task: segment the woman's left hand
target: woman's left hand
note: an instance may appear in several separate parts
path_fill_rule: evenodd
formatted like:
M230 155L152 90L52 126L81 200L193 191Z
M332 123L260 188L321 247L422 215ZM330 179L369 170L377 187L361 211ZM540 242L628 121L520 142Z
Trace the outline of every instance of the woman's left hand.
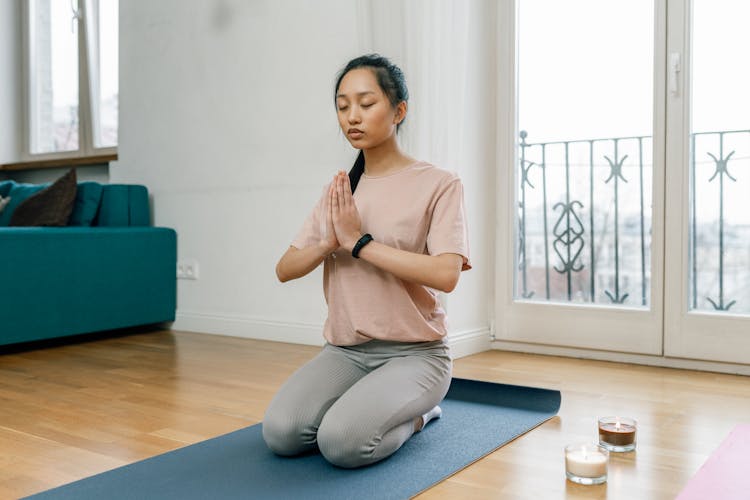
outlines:
M349 177L346 172L339 171L334 178L335 189L331 193L331 202L333 224L337 239L343 248L350 251L362 235L361 230L361 220L352 193Z

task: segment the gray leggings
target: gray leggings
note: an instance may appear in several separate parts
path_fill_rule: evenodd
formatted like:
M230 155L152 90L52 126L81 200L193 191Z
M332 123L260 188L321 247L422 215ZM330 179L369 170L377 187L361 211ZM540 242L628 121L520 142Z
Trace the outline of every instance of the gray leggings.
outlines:
M295 372L274 397L266 412L262 425L263 436L270 449L279 455L290 456L318 448L327 461L341 467L352 468L367 465L388 457L413 435L415 418L425 414L443 399L450 385L452 364L447 346L441 341L414 343L390 342L374 340L356 346L342 347L326 344L319 354Z

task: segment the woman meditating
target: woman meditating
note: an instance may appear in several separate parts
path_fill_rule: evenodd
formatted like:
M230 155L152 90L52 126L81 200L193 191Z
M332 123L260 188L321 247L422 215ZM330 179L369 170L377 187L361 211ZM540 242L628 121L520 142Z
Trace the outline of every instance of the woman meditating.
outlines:
M338 171L275 268L281 282L303 277L324 262L323 288L329 311L323 333L326 342L320 353L292 375L271 401L263 421L263 436L269 448L279 455L290 456L316 449L331 463L346 469L368 465L390 456L416 432L442 413L438 405L445 396L451 380L452 361L445 340L447 329L445 312L438 301L437 291L450 292L456 287L461 271L471 269L461 180L454 174L408 156L399 148L396 133L407 114L408 93L402 71L386 58L370 54L350 61L340 73L335 87L335 104L341 130L359 154L349 174Z

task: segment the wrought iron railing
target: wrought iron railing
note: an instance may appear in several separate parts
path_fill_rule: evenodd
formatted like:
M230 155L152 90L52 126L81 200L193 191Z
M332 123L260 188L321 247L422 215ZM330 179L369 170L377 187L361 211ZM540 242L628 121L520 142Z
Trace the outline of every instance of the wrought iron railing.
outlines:
M615 304L625 306L648 307L650 300L650 272L652 141L651 136L641 136L530 143L526 131L521 131L519 144L517 284L516 295L524 299ZM750 130L695 133L691 137L690 186L690 263L691 308L726 311L737 304L738 298L726 297L725 260L728 251L750 247L750 223L745 227L737 220L737 202L732 205L735 215L731 224L726 221L726 182L738 180L727 168L730 161L750 166ZM715 221L707 205L717 197L718 211ZM748 288L743 309L750 312L750 286ZM750 285L750 250L746 257L747 281ZM733 235L733 247L728 249L725 241L729 230ZM708 186L718 180L718 194L710 194ZM704 167L712 164L715 172L707 178ZM718 249L713 248L713 233L718 240ZM750 204L745 214L750 221ZM718 277L715 284L708 274ZM736 236L745 231L748 238ZM707 256L718 252L718 259Z
M737 312L750 312L750 297L745 297L744 304L738 304L739 297L750 291L750 280L745 276L750 269L750 262L741 262L733 277L735 286L727 299L726 272L726 258L732 256L733 248L750 249L750 238L738 234L743 228L737 223L727 222L727 216L736 220L739 211L743 211L746 217L750 212L750 190L741 186L739 193L728 194L727 182L737 183L740 176L735 177L728 169L730 159L737 168L745 167L745 173L750 162L750 129L714 132L696 133L691 136L691 233L690 241L691 261L691 309L711 309L699 299L700 295L717 311L729 311L734 305ZM713 287L714 297L702 292L700 279L702 271L700 255L702 248L710 245L700 245L699 241L713 240L709 235L704 235L706 223L702 215L708 208L705 203L700 203L701 195L698 190L702 182L716 184L718 180L717 193L715 202L718 206L718 215L715 221L718 225L713 234L719 241L713 242L718 248L718 255L714 263L718 283ZM727 214L726 203L734 200L731 211ZM748 280L746 286L737 287L737 281ZM750 225L746 223L745 231L750 237ZM726 243L728 237L735 241L730 247ZM709 161L700 161L696 159L710 157ZM738 195L743 197L739 204L736 199ZM748 175L743 182L748 183Z

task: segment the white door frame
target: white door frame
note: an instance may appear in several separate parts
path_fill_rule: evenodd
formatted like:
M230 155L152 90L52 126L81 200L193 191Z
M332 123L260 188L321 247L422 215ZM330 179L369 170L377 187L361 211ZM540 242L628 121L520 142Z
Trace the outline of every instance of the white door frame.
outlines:
M666 197L668 201L666 216L668 221L675 221L667 225L666 254L674 257L666 260L665 315L665 355L682 358L750 364L750 318L729 313L689 312L689 252L687 243L689 235L690 176L686 167L690 160L690 148L691 60L690 56L691 0L668 0L669 18L667 49L669 54L680 54L680 69L677 80L677 94L670 93L667 99L667 125L669 132L667 146Z
M664 227L664 201L665 141L666 119L665 114L666 0L655 0L653 167L653 185L650 310L607 307L519 301L513 298L515 255L515 226L517 148L516 143L517 117L516 92L517 84L516 71L517 49L516 36L517 16L516 1L498 2L498 100L497 173L496 266L494 340L653 355L663 355Z

